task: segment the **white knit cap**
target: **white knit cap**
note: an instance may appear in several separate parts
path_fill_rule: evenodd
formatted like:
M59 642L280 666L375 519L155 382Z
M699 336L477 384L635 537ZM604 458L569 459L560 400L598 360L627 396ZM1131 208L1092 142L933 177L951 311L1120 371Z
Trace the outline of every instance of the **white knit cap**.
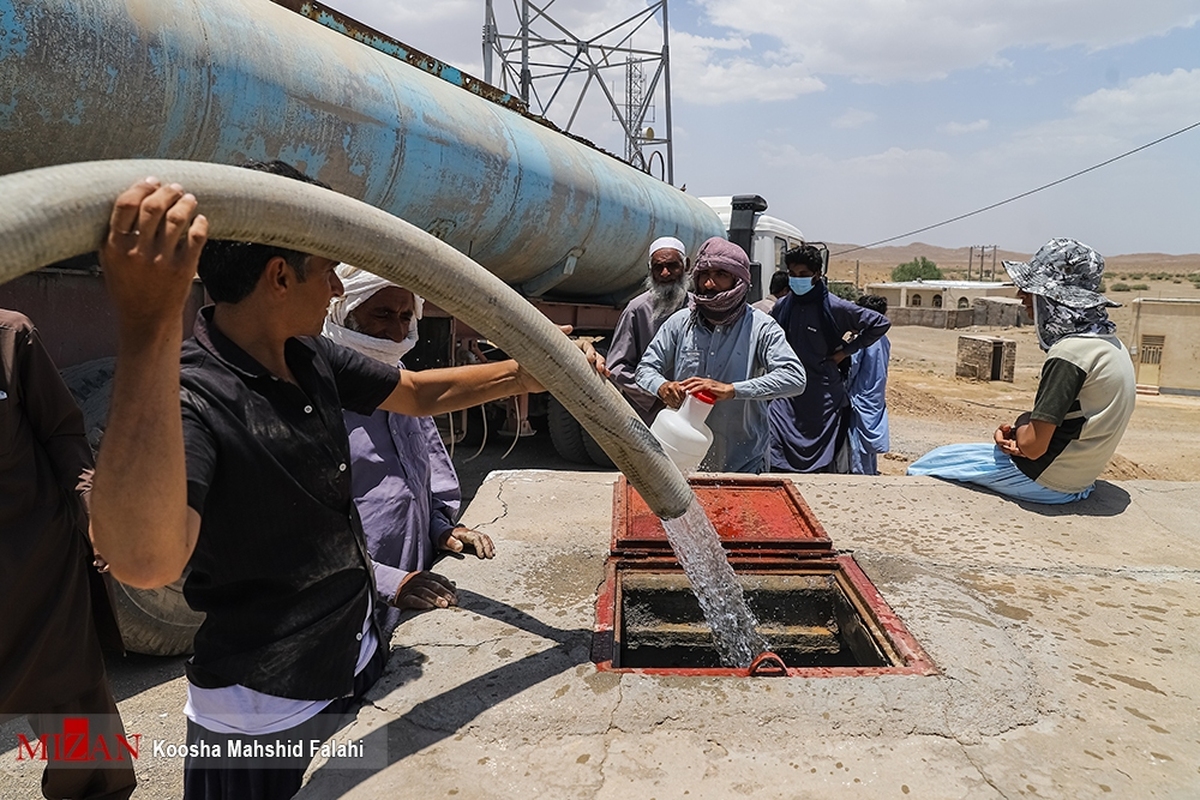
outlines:
M677 238L669 236L660 237L653 241L649 249L649 256L653 256L654 253L661 249L673 249L678 252L686 259L687 255L685 246L682 241Z

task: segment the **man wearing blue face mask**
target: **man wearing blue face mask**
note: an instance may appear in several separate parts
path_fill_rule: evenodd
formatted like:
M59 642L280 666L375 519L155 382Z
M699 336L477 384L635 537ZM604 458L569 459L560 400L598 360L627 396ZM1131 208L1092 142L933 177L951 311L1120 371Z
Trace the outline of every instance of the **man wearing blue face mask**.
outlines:
M848 439L850 408L845 382L850 355L875 343L888 331L891 322L883 315L830 294L823 279L824 260L822 251L813 245L802 245L786 252L784 256L791 292L777 302L771 313L783 329L789 343L804 365L808 378L807 388L801 395L773 400L769 408L770 432L770 470L778 472L827 472L846 473L850 471Z

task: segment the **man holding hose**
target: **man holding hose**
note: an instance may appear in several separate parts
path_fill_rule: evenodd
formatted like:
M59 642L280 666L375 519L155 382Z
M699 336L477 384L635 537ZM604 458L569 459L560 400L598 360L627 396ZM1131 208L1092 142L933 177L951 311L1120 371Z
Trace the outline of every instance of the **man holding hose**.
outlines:
M514 361L420 372L402 371L319 337L329 301L343 292L332 260L274 246L207 239L208 223L197 199L180 186L148 177L119 195L100 256L118 320L118 353L110 415L98 460L93 493L92 538L118 580L137 587L159 587L174 581L190 563L184 594L192 608L207 613L188 664L188 744L219 745L224 759L187 758L184 780L185 798L286 798L298 791L311 755L307 742L327 739L382 671L385 647L372 616L374 588L360 520L351 499L350 456L342 409L368 414L378 408L415 417L441 413L543 387ZM180 314L197 270L215 304L200 311L193 338L181 343ZM305 742L302 756L251 760L228 758L231 743ZM316 183L280 161L251 168Z

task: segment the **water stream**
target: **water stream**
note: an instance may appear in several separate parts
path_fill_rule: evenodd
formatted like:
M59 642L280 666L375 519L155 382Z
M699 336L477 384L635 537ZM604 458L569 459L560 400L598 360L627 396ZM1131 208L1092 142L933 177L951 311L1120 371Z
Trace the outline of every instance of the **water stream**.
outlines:
M723 665L731 667L748 667L756 656L768 649L768 644L756 630L757 622L746 604L741 586L729 562L716 531L697 500L693 500L687 511L676 519L663 521L668 540L690 582L711 630L716 648Z

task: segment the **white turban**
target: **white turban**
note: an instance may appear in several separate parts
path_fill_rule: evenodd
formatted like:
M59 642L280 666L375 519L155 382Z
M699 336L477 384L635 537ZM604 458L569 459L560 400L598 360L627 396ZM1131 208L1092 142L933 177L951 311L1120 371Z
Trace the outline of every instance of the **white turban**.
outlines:
M336 272L343 285L343 295L332 299L329 306L322 334L334 342L354 349L361 353L393 366L415 345L419 338L416 321L422 317L424 299L413 293L414 319L409 328L408 336L401 342L369 336L349 329L346 325L346 319L353 310L381 290L390 287L403 288L391 281L360 268L344 264L336 267Z
M661 249L673 249L680 253L682 257L686 260L687 257L685 245L677 238L669 236L663 236L653 241L650 247L648 258L653 256L654 253Z

